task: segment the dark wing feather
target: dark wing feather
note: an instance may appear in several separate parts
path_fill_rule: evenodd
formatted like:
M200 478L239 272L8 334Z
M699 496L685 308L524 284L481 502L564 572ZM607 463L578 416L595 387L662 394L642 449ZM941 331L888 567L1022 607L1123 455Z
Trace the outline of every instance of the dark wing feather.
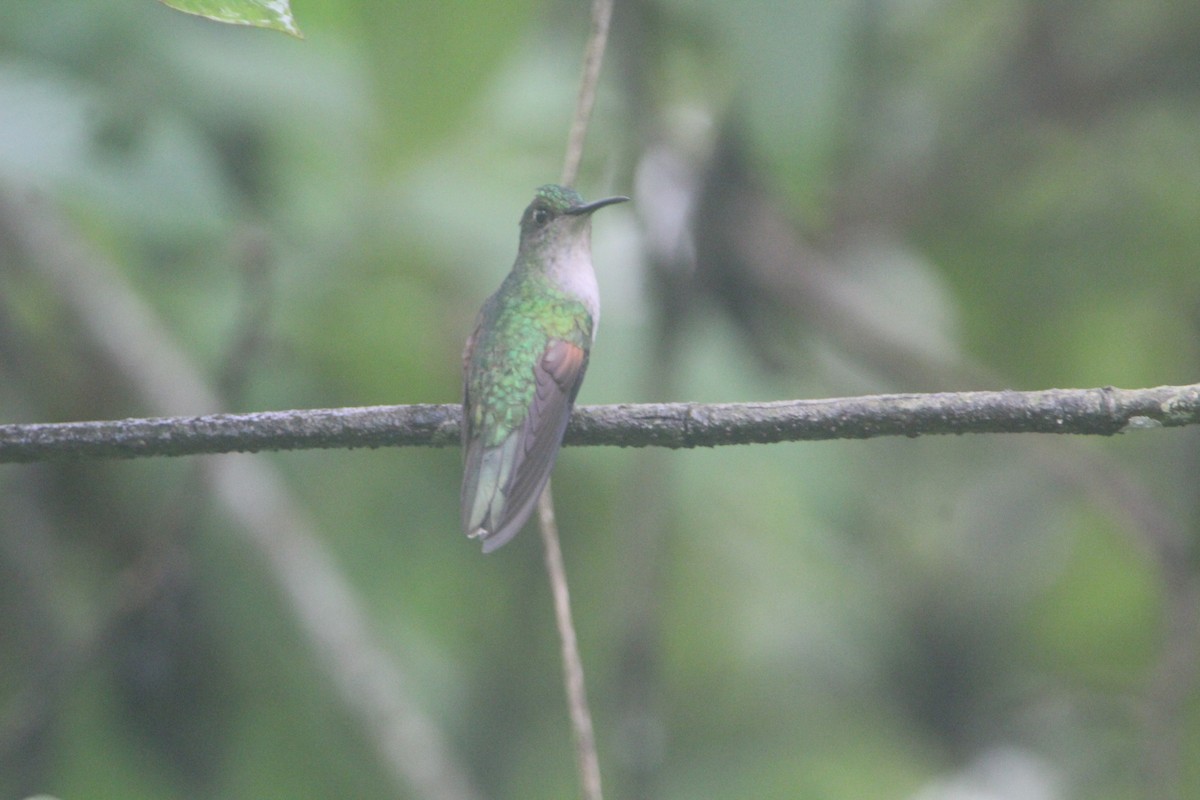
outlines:
M487 308L486 303L477 316L475 325L465 344L462 358L463 362L463 393L461 431L461 438L464 456L464 476L460 499L462 525L469 535L473 537L472 511L479 488L484 450L481 440L474 428L472 420L472 399L470 391L470 364Z
M468 378L470 364L477 338L482 324L483 312L481 311L477 316L475 325L464 346L462 357L463 390L462 395L463 416L461 426L461 436L464 452L472 436L469 409L471 404Z
M484 552L491 552L511 540L526 522L550 476L572 407L587 366L587 353L579 346L556 339L549 344L535 367L535 395L523 425L496 448L483 448L478 439L467 441L467 475L474 475L473 486L463 485L463 518L469 522L480 491L489 492L489 506L477 530L467 533L484 539ZM509 458L511 466L505 471L502 466ZM490 479L495 482L494 486L480 485Z

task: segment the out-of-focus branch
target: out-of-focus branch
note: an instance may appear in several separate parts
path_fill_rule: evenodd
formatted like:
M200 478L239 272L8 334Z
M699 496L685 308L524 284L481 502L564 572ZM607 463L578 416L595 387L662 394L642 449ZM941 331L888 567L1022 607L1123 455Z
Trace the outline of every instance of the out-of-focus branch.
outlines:
M478 797L465 770L453 756L440 731L407 691L405 676L389 654L375 642L367 617L352 589L323 546L315 528L272 467L265 460L231 457L204 460L203 473L214 497L242 534L261 552L317 658L348 708L359 718L394 781L419 797L446 800L471 800ZM153 312L128 288L116 267L82 241L50 206L26 204L0 192L0 240L12 244L54 289L109 363L157 413L178 415L199 409L211 411L219 407L219 399L184 352L175 345ZM41 437L34 426L6 426L19 436Z
M687 448L821 440L979 433L1050 433L1106 436L1144 428L1175 427L1200 424L1200 384L1139 389L1096 388L881 395L829 399L717 404L685 403L629 404L577 407L566 432L566 445ZM458 404L420 404L84 422L0 425L0 463L29 462L55 458L88 457L125 458L284 450L398 446L458 446L461 408Z

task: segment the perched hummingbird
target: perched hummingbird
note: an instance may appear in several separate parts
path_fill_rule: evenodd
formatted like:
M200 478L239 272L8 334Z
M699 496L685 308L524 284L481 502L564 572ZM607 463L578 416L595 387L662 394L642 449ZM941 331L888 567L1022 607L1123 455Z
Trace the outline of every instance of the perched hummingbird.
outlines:
M540 187L521 217L519 249L513 268L496 293L485 301L464 350L463 437L465 464L461 496L461 522L468 537L483 539L483 552L491 552L511 540L527 520L551 473L577 393L582 383L599 317L599 296L590 254L590 215L598 208L630 199L619 195L585 204L577 191L554 184Z

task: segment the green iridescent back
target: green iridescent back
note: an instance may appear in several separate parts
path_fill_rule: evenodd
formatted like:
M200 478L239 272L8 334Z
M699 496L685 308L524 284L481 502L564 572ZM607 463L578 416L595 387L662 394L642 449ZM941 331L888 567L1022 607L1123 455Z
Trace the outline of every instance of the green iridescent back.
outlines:
M533 365L538 363L550 339L566 341L588 351L593 333L593 320L585 305L561 292L546 276L526 271L510 273L498 292L488 299L483 308L481 322L469 363L467 391L471 399L471 426L484 437L484 447L496 447L523 422L533 401L536 387Z

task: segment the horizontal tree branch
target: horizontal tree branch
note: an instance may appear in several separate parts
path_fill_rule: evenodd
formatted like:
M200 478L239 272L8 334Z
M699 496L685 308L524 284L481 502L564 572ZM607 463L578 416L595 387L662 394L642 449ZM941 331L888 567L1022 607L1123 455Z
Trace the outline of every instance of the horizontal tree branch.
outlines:
M1111 388L883 395L833 399L721 404L680 403L607 405L576 408L564 441L569 445L688 448L801 441L978 433L1042 433L1111 435L1138 428L1186 426L1200 423L1200 384L1129 390ZM458 445L461 410L457 404L421 404L415 405L299 410L87 422L0 425L0 464L78 457L121 458L327 448Z

